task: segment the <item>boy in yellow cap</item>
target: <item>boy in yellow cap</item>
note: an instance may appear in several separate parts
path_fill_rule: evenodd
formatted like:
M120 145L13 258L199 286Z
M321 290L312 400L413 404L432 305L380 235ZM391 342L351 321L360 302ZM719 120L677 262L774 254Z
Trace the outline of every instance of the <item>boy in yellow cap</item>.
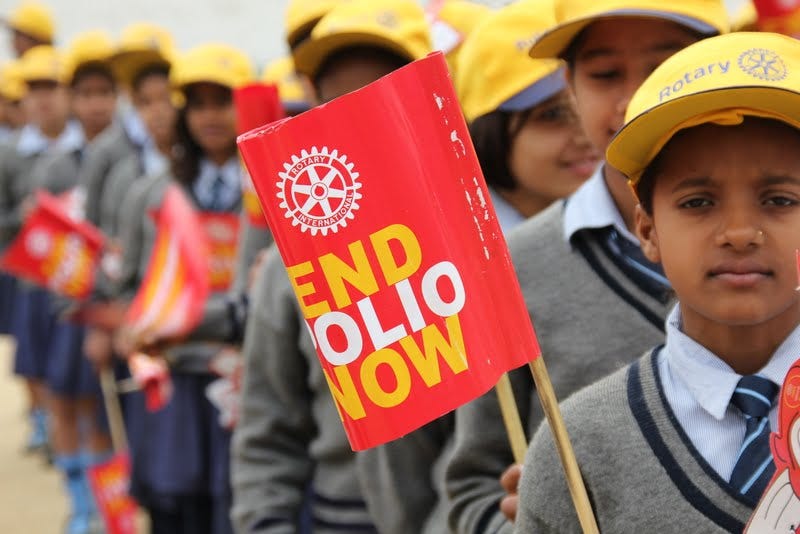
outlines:
M5 142L26 123L25 114L22 108L21 103L27 89L25 83L22 81L20 69L18 62L8 62L0 68L0 104L2 120L0 127L0 142Z
M38 45L51 45L54 41L55 27L51 10L46 6L38 2L25 0L16 7L4 20L5 24L12 33L11 46L18 58L23 56L26 51Z
M33 168L44 158L56 151L71 151L80 148L83 142L83 134L79 124L70 120L70 104L62 56L52 46L40 45L27 51L21 60L21 78L26 85L25 107L29 112L29 121L11 141L0 149L0 245L4 248L13 240L33 206ZM32 408L31 412L34 429L29 448L47 448L46 416L45 412L47 359L51 327L48 291L20 283L16 293L11 330L17 342L15 358L15 372L25 378L29 389Z
M250 60L239 49L223 44L207 44L199 46L176 58L170 72L171 86L184 97L185 105L179 112L175 134L177 149L173 154L170 167L164 172L137 180L129 189L120 219L122 258L121 274L116 283L116 297L129 301L144 277L156 238L156 223L149 214L161 205L168 185L179 185L198 211L219 215L238 215L241 208L241 170L236 149L236 118L232 91L251 82L254 76ZM169 348L169 363L173 392L171 400L160 411L144 413L142 423L147 432L136 437L132 448L134 472L133 495L149 512L154 532L195 532L199 534L227 534L232 532L229 516L231 497L228 472L229 430L222 427L219 410L207 398L206 388L216 377L212 372L211 362L221 351L221 344L182 342ZM130 335L123 330L119 334L120 354L127 356ZM216 291L210 297L224 296L224 292Z
M277 533L282 532L375 532L355 469L355 456L348 443L311 340L307 334L289 281L277 250L270 248L251 294L251 307L245 333L242 414L234 435L232 458L232 481L234 489L233 518L239 532ZM340 3L317 24L308 40L297 48L294 55L297 68L311 79L319 102L326 102L359 88L428 53L431 46L424 10L413 0L354 0ZM310 510L314 528L300 524L304 506Z
M570 194L594 172L600 156L582 131L567 91L563 62L559 60L534 60L529 57L527 42L532 34L549 29L554 23L552 0L521 0L488 15L465 40L458 55L456 88L501 227L506 233L556 200ZM409 532L438 533L446 531L450 503L444 488L444 472L452 452L455 415L449 414L408 436L358 454L357 462L366 489L365 496L380 532L388 534Z
M639 360L565 401L563 411L602 532L620 532L630 530L685 532L741 532L775 469L769 443L770 428L776 429L777 392L800 350L800 319L795 252L800 246L800 98L796 73L800 68L800 43L775 34L735 33L694 44L663 63L633 96L626 114L626 123L608 147L608 162L626 176L638 196L635 226L648 259L662 264L679 301L666 320L666 344L646 352ZM579 529L556 459L549 430L541 428L532 442L521 482L517 532L573 532ZM709 65L728 66L710 72Z
M644 350L663 339L663 321L669 311L670 287L660 268L642 255L633 228L635 202L621 174L603 164L574 194L520 225L507 240L526 303L537 330L555 390L561 398L616 370L630 361L630 349ZM654 68L678 50L705 37L727 31L728 15L720 0L686 0L663 2L656 0L554 0L557 25L542 34L530 36L532 58L561 58L567 61L567 78L583 128L591 143L602 152L623 123L624 111L631 96ZM448 487L453 499L449 526L458 533L494 532L515 515L519 466L514 466L496 395L492 392L456 411L456 445L453 459L448 468ZM523 369L509 374L525 427L533 434L543 416L530 373Z

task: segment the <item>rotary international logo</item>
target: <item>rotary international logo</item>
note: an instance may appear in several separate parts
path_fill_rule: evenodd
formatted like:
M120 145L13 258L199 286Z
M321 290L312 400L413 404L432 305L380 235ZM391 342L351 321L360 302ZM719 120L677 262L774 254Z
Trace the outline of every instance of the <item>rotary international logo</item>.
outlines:
M290 162L284 163L284 171L279 173L280 180L275 184L278 188L277 197L281 200L280 206L284 211L284 216L292 221L292 226L299 226L302 232L309 231L313 237L319 232L324 236L347 226L347 221L354 218L353 212L359 208L358 201L362 197L358 190L362 187L358 181L359 175L354 169L353 163L348 163L346 155L340 155L337 150L329 151L327 147L320 149L313 147L309 150L302 150L299 156L293 155Z
M756 78L767 81L779 81L784 79L787 74L787 69L784 63L778 54L768 49L751 49L746 51L739 56L738 63L742 71Z

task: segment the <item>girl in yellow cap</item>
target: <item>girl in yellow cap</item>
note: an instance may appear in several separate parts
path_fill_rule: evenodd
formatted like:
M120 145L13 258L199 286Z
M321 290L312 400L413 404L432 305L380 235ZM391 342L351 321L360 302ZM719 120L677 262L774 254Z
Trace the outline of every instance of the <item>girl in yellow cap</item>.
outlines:
M55 463L63 472L71 506L71 515L67 529L70 534L89 533L92 520L98 520L86 473L90 467L107 459L111 449L109 437L98 420L100 391L98 380L82 349L85 331L84 327L65 320L58 315L69 303L53 294L51 308L48 312L51 327L46 378L49 394L48 400L52 418L51 437ZM62 194L77 187L83 152L112 123L116 106L116 85L108 61L113 49L111 37L101 30L80 34L70 45L65 55L64 65L64 82L69 88L72 113L81 129L83 138L79 146L44 156L35 165L29 178L32 190L44 189L54 194Z
M241 51L223 44L210 44L195 48L174 61L170 75L172 84L185 98L185 106L179 113L176 129L177 144L169 169L164 173L136 181L129 191L121 218L123 261L116 293L121 297L131 294L144 275L155 239L156 227L148 213L160 205L166 188L171 183L179 185L201 213L238 214L241 207L241 173L236 146L236 125L232 94L234 89L250 82L253 76L250 61ZM211 372L211 361L221 350L219 344L179 343L170 347L170 372L174 392L168 404L160 411L146 413L141 424L144 430L135 441L133 448L134 481L133 493L150 514L154 532L185 532L219 534L232 532L229 519L230 493L228 478L228 453L229 431L221 426L219 412L206 396L206 388L216 378ZM125 332L120 332L120 353L128 356L132 345Z
M34 205L32 172L35 166L55 151L72 151L80 149L85 140L79 123L70 120L70 102L65 80L65 70L62 55L51 47L42 45L31 49L21 59L21 77L27 88L24 104L30 120L11 141L0 149L0 242L4 248L14 239ZM20 283L15 294L11 330L17 342L14 371L26 379L31 398L34 432L28 445L29 449L48 450L45 407L47 360L52 324L52 314L47 290Z
M558 395L563 398L631 361L620 356L622 347L644 350L663 339L663 321L669 311L670 287L659 266L642 255L633 227L635 203L621 174L604 164L573 194L520 225L507 239L520 284ZM567 79L584 132L595 148L603 152L623 122L624 112L633 93L656 67L675 52L703 38L727 31L728 15L720 0L554 0L556 25L541 34L530 36L529 49L532 57L542 59L562 58L567 61ZM456 448L447 473L447 485L453 499L449 526L458 533L495 531L515 517L520 466L514 464L496 395L487 395L457 410ZM526 428L531 435L544 418L530 373L522 370L509 373Z
M466 39L459 52L456 83L460 102L470 126L470 131L502 229L506 233L556 200L571 194L594 172L600 157L582 131L567 91L563 62L556 60L531 60L526 45L531 36L553 25L552 2L548 0L521 0L489 15ZM436 533L446 531L449 502L444 486L444 472L453 445L454 415L450 414L401 439L358 454L357 460L368 503L381 533L427 532Z
M602 532L741 532L775 473L777 461L792 466L793 460L770 450L781 438L796 444L796 436L771 438L776 427L778 390L798 357L800 346L800 300L798 296L796 251L800 246L800 125L798 81L800 46L796 40L775 34L735 33L702 41L676 54L657 68L631 99L624 126L608 147L607 161L626 177L638 196L634 225L648 259L661 263L679 301L666 320L666 343L646 352L636 362L568 399L562 409ZM533 439L520 485L520 506L515 532L573 532L579 529L557 462L549 429L541 428ZM792 532L797 524L796 516L778 520L779 509L772 523L763 522L748 532ZM785 506L788 501L773 493L764 508ZM778 487L793 487L786 479Z

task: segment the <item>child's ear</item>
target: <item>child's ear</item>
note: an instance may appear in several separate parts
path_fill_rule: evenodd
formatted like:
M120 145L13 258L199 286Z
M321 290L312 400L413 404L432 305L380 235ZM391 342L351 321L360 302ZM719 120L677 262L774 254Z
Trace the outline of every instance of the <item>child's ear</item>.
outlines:
M642 250L647 259L655 263L660 263L660 253L657 234L654 224L653 217L644 210L640 204L636 206L635 215L635 229L641 245Z

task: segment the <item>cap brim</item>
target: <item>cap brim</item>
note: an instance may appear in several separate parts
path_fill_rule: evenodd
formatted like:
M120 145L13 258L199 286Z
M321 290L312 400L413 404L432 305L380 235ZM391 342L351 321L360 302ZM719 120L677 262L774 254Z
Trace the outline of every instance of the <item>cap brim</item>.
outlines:
M600 20L615 18L648 18L671 21L705 35L715 35L719 33L718 29L700 20L684 15L664 11L650 10L639 10L626 9L610 11L576 20L571 22L556 26L539 37L530 50L529 55L535 59L558 58L563 59L567 50L577 36L589 25Z
M391 39L374 33L360 32L351 32L347 33L339 33L313 39L303 43L293 53L296 70L313 80L325 61L336 52L347 48L359 46L372 47L387 50L413 61L419 57L413 51Z
M154 50L141 51L126 51L115 54L110 61L111 68L118 82L124 85L131 85L137 74L143 70L152 66L164 66L169 69L170 65L170 61L162 54Z
M631 120L612 140L606 153L609 163L631 179L637 180L642 171L677 131L680 126L693 118L712 112L728 109L744 109L743 114L747 115L747 109L753 110L752 116L768 116L783 117L800 125L800 106L797 105L800 93L785 88L756 86L743 86L732 88L702 92L675 99L645 112ZM636 158L625 157L626 154L636 154Z
M557 69L553 72L529 86L501 104L498 109L502 111L511 112L521 111L532 108L559 93L566 87L566 80L563 66Z

